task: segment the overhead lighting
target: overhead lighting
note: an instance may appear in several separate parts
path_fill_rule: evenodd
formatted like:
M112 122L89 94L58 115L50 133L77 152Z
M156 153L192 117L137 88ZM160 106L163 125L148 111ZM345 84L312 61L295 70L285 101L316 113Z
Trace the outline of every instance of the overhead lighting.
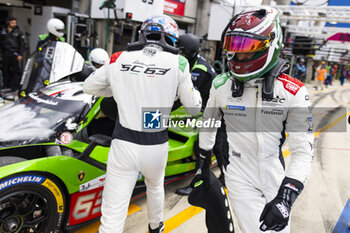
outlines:
M11 6L11 3L6 3L6 5Z

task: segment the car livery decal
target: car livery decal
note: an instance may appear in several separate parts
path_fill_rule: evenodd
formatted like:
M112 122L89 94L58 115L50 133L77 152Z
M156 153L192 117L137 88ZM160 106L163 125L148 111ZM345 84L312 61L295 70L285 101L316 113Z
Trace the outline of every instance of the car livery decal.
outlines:
M71 144L71 143L73 140L73 135L69 132L64 132L60 135L60 139L59 141L64 144L66 145Z
M97 188L103 186L105 181L105 176L107 175L103 174L105 175L102 175L81 185L80 186L80 191L85 191Z
M97 188L81 192L73 193L71 196L70 210L69 217L69 225L75 225L84 222L88 221L97 217L101 216L101 208L102 200L103 186Z
M42 90L40 91L46 95L51 96L57 95L57 94L72 90L78 91L83 89L83 83L79 83L72 85L70 82L69 84L59 85L57 85L53 84L53 85Z
M63 213L64 210L64 206L63 197L61 192L55 183L50 180L51 179L47 179L41 184L50 190L53 194L56 200L57 206L57 212L59 213Z
M45 179L45 177L34 175L20 175L22 176L13 177L6 180L0 183L0 191L4 190L5 189L14 185L25 183L34 183L41 184Z

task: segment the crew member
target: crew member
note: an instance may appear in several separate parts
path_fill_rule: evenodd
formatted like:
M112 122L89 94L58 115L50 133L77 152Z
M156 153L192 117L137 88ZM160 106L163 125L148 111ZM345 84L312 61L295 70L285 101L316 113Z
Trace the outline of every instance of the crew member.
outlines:
M113 96L117 104L119 118L116 124L110 149L107 166L106 181L103 194L100 233L122 233L131 195L140 171L145 178L148 212L149 232L163 232L164 178L168 152L168 134L167 129L162 128L160 118L170 114L171 108L177 95L190 114L195 115L200 112L201 102L200 93L193 87L187 59L179 55L175 43L178 38L178 27L175 21L166 15L151 17L142 24L140 34L139 41L128 45L128 51L118 52L112 55L110 63L96 70L84 83L84 93L107 97Z
M3 90L10 91L14 92L18 90L20 81L20 68L19 63L23 60L24 46L24 38L23 34L17 25L17 21L15 17L10 17L7 21L7 26L1 30L0 41L0 48L2 57L3 85Z

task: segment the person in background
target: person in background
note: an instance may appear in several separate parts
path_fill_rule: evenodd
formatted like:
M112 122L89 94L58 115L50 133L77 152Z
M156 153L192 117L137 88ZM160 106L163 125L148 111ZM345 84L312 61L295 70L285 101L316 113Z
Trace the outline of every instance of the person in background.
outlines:
M63 22L59 19L55 18L51 18L47 23L47 27L48 33L44 34L38 36L38 41L36 49L38 50L42 50L42 46L43 46L50 41L60 41L65 42L64 34L64 30L65 26Z
M9 91L14 92L18 91L20 82L20 63L22 60L25 47L24 44L24 37L22 32L17 25L17 20L13 17L8 18L6 27L1 29L0 42L0 51L2 58L3 80L3 91Z
M85 80L83 89L85 93L97 96L113 97L117 104L118 112L118 120L115 125L107 163L107 170L101 209L102 215L99 233L122 233L131 196L140 172L144 175L146 187L148 214L148 229L150 233L159 233L164 231L163 213L164 199L164 177L169 147L168 140L168 129L160 127L160 115L168 116L177 95L187 111L192 115L198 114L202 105L200 94L193 86L187 59L179 54L175 44L178 39L178 27L176 22L167 15L150 17L142 24L138 41L128 45L127 51L117 52L111 56L110 63L101 67ZM145 122L148 118L149 123L146 128L150 127L151 131L145 130ZM145 107L153 109L145 111Z
M331 70L331 76L330 83L329 83L332 87L332 80L336 80L338 71L338 65L336 64L334 64Z
M318 90L319 86L322 91L324 88L324 83L327 77L328 72L326 68L325 63L323 60L321 64L316 70L316 74L317 73L316 77L317 83L316 90Z
M96 48L92 50L91 51L89 55L89 63L92 69L95 70L101 67L106 64L108 64L109 60L110 59L108 54L104 49L100 48Z
M327 73L326 78L324 82L326 88L328 88L329 83L330 84L332 77L332 64L328 63L325 65L326 70L327 68Z
M344 84L345 79L348 75L348 71L349 72L347 68L348 67L344 65L342 68L340 79L340 83L342 87Z
M294 77L300 80L300 81L304 81L305 77L306 68L304 62L305 64L305 62L304 58L300 58L297 64L296 63L296 67Z
M186 33L179 37L179 41L177 45L179 49L181 54L185 56L188 59L192 76L192 81L195 88L201 93L202 101L202 111L203 111L209 98L209 94L213 79L217 76L217 74L212 66L199 54L200 48L200 39L196 36L190 33ZM215 145L215 154L217 159L218 165L221 171L219 179L224 185L223 162L224 156L223 152L225 149L225 145L223 138L225 134L224 129L223 122L221 127L218 131L217 142ZM180 195L189 195L192 190L191 184L184 187L176 189L176 193ZM174 106L180 106L180 103L175 103ZM196 157L197 161L198 159L197 155ZM199 165L196 163L196 167Z
M208 99L212 81L217 75L214 69L199 53L200 49L200 39L196 36L190 33L187 33L180 36L177 46L179 49L181 54L186 57L189 62L192 77L191 77L194 87L200 92L202 99L202 111L205 107Z

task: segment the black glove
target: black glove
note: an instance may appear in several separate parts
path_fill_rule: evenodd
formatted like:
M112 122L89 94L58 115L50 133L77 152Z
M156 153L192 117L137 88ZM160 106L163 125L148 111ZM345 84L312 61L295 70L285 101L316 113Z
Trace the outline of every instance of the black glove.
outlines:
M197 185L195 184L199 185L198 181L199 182L203 182L203 178L206 177L208 178L209 176L209 170L211 162L211 160L212 150L208 151L199 148L199 153L197 156L196 166L197 170L196 174L194 178L191 183L191 187L193 188Z
M260 222L262 221L260 228L260 230L265 231L269 230L280 231L284 229L288 224L291 208L294 202L304 187L302 183L297 180L291 178L285 177L279 189L277 196L273 200L266 204L260 217Z

